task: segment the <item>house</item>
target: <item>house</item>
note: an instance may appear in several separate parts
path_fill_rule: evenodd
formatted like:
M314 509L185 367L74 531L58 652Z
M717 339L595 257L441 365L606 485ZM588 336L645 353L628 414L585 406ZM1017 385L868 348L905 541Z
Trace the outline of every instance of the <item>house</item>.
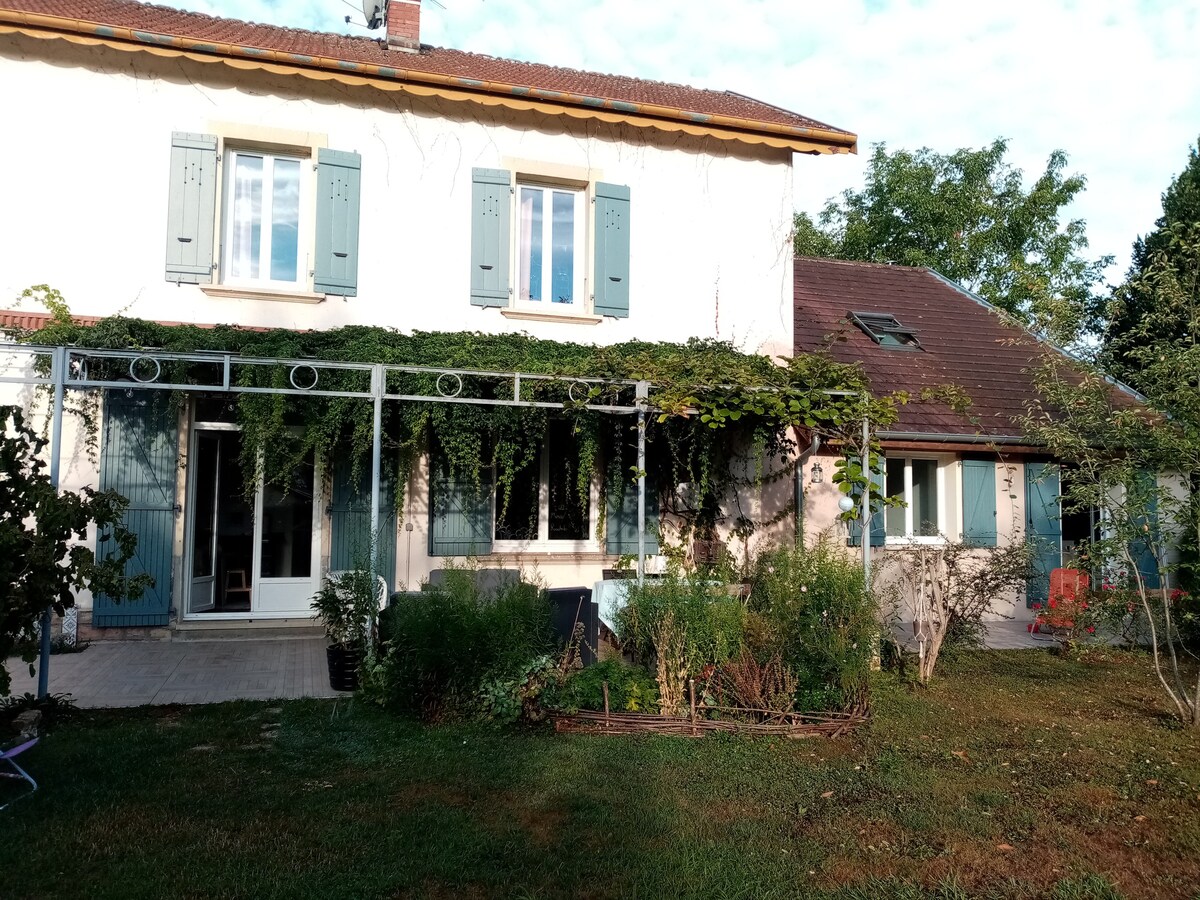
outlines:
M1062 512L1060 479L1070 476L1055 460L1024 437L1018 421L1038 394L1032 372L1047 355L1063 352L1033 336L1000 310L930 269L798 257L794 263L795 353L827 350L836 360L861 363L875 394L906 393L911 401L898 407L898 421L877 433L885 456L884 490L906 502L872 516L869 543L883 550L950 538L989 548L1026 539L1035 545L1037 573L1025 590L1025 609L1048 598L1050 571L1074 563L1076 548L1101 528L1099 513ZM820 451L804 465L807 494L805 529L811 535L836 524L838 492L828 479L837 458ZM1133 408L1140 399L1133 391L1114 384L1113 402ZM996 614L1012 614L1007 608L994 607ZM862 540L851 528L850 543Z
M0 0L0 79L8 137L0 147L8 214L0 220L0 296L13 297L32 284L50 283L69 299L72 314L87 319L120 313L152 321L318 330L365 323L410 331L526 332L550 340L608 344L626 340L734 339L746 350L790 354L792 178L796 159L809 178L807 155L856 152L856 135L744 95L500 59L422 44L417 0L391 0L381 37L323 34L219 18L124 0ZM348 566L347 535L355 527L352 475L335 469L329 485L312 462L289 494L244 479L229 463L240 453L240 433L213 397L191 396L182 413L156 411L109 390L103 400L98 456L94 461L70 422L64 439L63 487L100 484L130 496L141 565L157 582L141 601L116 605L98 598L91 623L100 628L206 627L211 623L304 623L323 569ZM590 583L623 549L596 535L596 508L568 534L550 534L552 494L547 466L523 488L538 529L506 539L490 510L479 521L431 508L428 467L417 472L383 546L392 584L416 584L463 551L463 541L439 540L458 526L470 530L474 551L535 565L551 585ZM4 313L0 323L37 325L38 313L25 307Z

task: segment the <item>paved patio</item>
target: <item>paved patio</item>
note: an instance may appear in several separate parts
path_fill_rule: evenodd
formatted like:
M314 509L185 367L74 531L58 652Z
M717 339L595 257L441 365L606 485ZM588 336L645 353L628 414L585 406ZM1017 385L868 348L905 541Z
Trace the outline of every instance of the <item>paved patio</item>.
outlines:
M985 622L985 646L991 650L1033 649L1053 646L1054 641L1046 636L1034 636L1029 633L1026 621L1005 621ZM911 630L911 625L893 627L893 634L900 643L908 649L915 650L916 643Z
M95 642L79 653L50 656L50 693L70 693L80 707L117 707L173 703L194 704L243 699L266 700L311 697L327 698L346 696L329 688L323 637L307 639ZM8 660L13 693L36 692L37 680L19 660Z

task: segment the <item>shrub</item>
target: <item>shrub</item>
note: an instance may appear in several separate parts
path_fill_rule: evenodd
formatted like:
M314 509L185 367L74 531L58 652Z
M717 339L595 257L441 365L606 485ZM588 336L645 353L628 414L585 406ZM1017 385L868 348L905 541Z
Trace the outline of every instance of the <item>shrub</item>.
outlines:
M642 712L656 710L658 706L658 689L655 680L643 667L630 665L618 659L609 659L575 671L568 676L563 683L548 690L544 701L550 706L568 712L582 710L604 710L603 685L607 681L609 690L609 708L613 711Z
M810 548L781 548L761 554L756 562L750 603L752 609L766 624L758 629L766 645L757 649L760 658L776 654L798 680L797 699L800 709L844 708L866 701L870 663L879 627L875 603L866 588L860 565L823 538Z
M630 587L626 603L616 614L616 629L624 647L632 651L641 659L653 663L659 694L660 711L666 716L682 711L687 679L707 666L718 666L741 651L745 622L745 605L723 586L700 581L669 577Z
M786 713L794 709L798 684L796 676L782 660L779 654L773 655L764 662L760 662L748 650L743 650L740 657L728 661L717 670L716 687L719 693L721 705L731 705L747 710ZM753 719L760 719L761 715L754 715Z
M511 680L554 648L551 611L545 592L538 586L514 580L488 591L480 590L469 570L450 570L443 585L402 596L381 615L381 634L385 640L379 660L369 670L365 687L368 697L397 711L430 720L464 716L477 711L480 691L485 680Z

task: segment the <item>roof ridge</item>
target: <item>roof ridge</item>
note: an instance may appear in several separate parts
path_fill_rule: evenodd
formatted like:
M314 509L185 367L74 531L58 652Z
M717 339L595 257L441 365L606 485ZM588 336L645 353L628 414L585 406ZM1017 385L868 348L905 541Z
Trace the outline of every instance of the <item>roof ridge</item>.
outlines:
M393 67L420 72L439 73L441 65L477 61L528 68L526 72L508 70L507 77L494 78L480 73L479 78L523 90L552 91L532 75L539 73L608 82L610 88L623 85L632 90L656 88L706 98L712 103L739 100L784 117L784 121L765 119L788 127L810 129L854 138L854 133L791 110L737 92L670 81L551 64L532 60L501 56L422 43L416 55L397 54ZM328 56L338 58L361 53L377 53L387 45L383 39L363 35L308 29L197 11L138 0L106 0L116 8L109 10L114 18L135 15L137 9L176 21L157 21L136 28L139 32L184 40L198 38L197 32L243 27L264 30L255 41L252 33L236 43L258 50L278 51L274 41L307 40L318 42L342 42L342 53L329 46ZM106 20L102 4L86 4L87 10L62 9L75 4L56 4L51 16L108 26L127 27L121 22ZM695 109L684 98L661 101L664 106L692 116L725 115L716 110ZM579 91L610 103L645 102L625 95L621 90ZM28 9L27 3L0 1L0 9ZM727 113L734 117L759 118L751 111ZM428 70L414 64L413 57L427 60Z
M878 268L893 270L901 270L917 272L933 272L927 266L913 266L897 263L884 263L868 261L835 259L836 258L795 255L794 262L803 262L826 263L851 267Z

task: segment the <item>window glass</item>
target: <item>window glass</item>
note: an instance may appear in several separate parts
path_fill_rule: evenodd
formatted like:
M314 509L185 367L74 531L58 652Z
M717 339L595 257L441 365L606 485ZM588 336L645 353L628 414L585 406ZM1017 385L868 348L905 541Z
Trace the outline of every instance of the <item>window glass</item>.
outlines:
M552 303L573 303L574 273L575 197L572 193L554 191L553 196L552 265Z
M540 478L540 463L536 459L517 474L511 486L511 494L505 507L502 489L498 488L495 505L495 540L530 541L538 539L538 521Z
M559 420L550 422L546 452L548 456L548 505L549 531L548 536L550 540L584 540L588 538L590 497L585 496L581 499L578 495L579 453L578 446L568 422Z
M257 279L259 275L259 259L261 248L263 158L239 153L234 158L234 175L230 208L231 220L228 253L228 274L235 278Z
M261 552L261 576L265 578L306 578L312 575L312 533L314 470L311 460L298 468L287 488L271 483L263 485L262 502L263 518Z
M296 159L275 159L273 169L272 218L271 223L271 280L293 282L297 280L299 241L300 180L300 161Z
M538 301L542 300L543 234L543 217L542 206L544 193L542 189L525 186L521 188L519 261L520 281L520 296L523 301Z
M562 305L573 305L582 290L579 267L576 263L576 246L582 237L579 203L582 195L581 191L532 185L520 185L517 231L517 250L518 300L531 303L547 302Z
M936 460L911 460L912 474L912 496L909 500L912 510L912 519L914 534L918 536L935 536L938 530L937 465Z
M300 250L302 163L298 158L231 150L230 158L223 244L225 281L296 285L304 279L303 260Z
M896 496L904 498L905 488L905 472L906 460L889 458L886 462L886 469L885 492L888 497ZM902 506L885 508L886 535L892 537L903 537L906 533L906 509Z

